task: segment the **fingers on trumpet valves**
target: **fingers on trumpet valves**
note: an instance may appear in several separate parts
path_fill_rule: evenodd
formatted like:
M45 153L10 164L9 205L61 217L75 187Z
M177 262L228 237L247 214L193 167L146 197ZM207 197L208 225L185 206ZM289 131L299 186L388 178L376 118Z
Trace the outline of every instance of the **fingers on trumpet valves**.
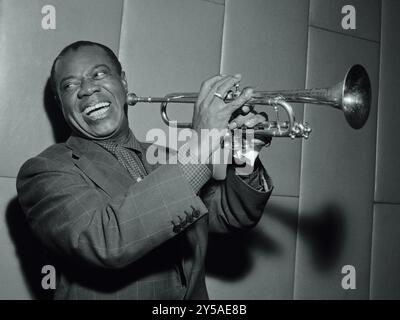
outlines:
M256 129L261 129L265 127L265 124L268 118L267 114L264 112L259 113L251 109L251 106L247 107L250 109L248 113L241 112L240 109L234 111L229 122L229 129L234 129L238 128L243 129L249 128Z
M241 92L240 93L239 87L239 83L236 83L231 90L229 90L226 96L226 99L231 100L233 100L239 96Z
M252 97L254 92L253 88L248 87L243 89L240 93L240 95L233 100L229 104L233 110L233 112L240 108L242 112L246 114L250 112L253 108L247 103Z
M223 76L220 80L215 83L214 84L211 90L213 91L213 96L225 102L225 101L228 97L228 94L233 90L231 89L239 85L241 78L241 74L237 74L233 76Z

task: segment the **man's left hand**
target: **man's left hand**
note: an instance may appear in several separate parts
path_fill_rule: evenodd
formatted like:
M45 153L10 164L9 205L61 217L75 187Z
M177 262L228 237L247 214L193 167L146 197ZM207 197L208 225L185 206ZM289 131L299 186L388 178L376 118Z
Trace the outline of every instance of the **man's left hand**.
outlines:
M264 140L256 139L252 133L251 128L268 120L268 115L264 112L258 113L252 110L248 109L247 113L242 111L242 114L237 115L234 119L230 121L229 125L229 129L233 130L238 127L239 129L243 126L250 129L244 137L242 137L242 134L235 134L233 137L233 156L237 164L241 164L245 163L245 162L251 166L253 166L256 159L258 155L262 148L270 143L270 139ZM246 137L251 137L249 141Z

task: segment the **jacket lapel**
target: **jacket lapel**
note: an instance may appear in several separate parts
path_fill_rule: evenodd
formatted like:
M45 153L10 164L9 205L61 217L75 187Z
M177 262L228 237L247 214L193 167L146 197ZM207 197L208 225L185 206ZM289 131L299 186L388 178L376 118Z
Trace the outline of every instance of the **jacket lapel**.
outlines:
M129 174L127 174L126 169L122 167L114 156L92 141L80 137L72 136L66 141L66 146L72 150L72 159L76 166L84 172L84 174L111 197L115 196L125 191L132 184L133 180Z
M126 192L127 188L136 182L114 156L97 144L90 140L75 136L71 136L66 142L66 146L72 150L72 159L76 166L86 174L90 179L94 183L111 197ZM147 161L146 156L147 150L151 144L149 143L140 142L143 164L148 174L149 174L161 165L159 163L151 164ZM168 159L169 153L168 149L158 146L156 152L162 154L163 158Z

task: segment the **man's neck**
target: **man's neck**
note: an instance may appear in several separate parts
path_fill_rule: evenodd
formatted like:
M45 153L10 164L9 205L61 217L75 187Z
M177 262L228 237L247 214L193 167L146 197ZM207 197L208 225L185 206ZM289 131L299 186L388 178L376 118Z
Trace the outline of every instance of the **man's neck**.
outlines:
M129 127L126 127L125 129L120 132L116 135L109 139L106 140L109 141L113 142L117 144L123 144L127 142L130 136L130 131Z

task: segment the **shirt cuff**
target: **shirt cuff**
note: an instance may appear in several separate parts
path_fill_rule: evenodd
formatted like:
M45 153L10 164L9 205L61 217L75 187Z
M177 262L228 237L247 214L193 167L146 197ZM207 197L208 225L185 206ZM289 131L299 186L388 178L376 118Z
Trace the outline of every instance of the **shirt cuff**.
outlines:
M272 180L267 173L260 160L257 158L252 168L251 173L244 175L240 173L241 167L236 167L237 172L239 177L247 184L253 188L258 191L262 191L267 192L273 189L273 185Z
M187 143L178 149L178 164L182 171L184 176L185 176L192 188L195 194L197 194L205 183L210 179L212 174L211 171L206 164L200 164L198 158L194 156L194 155L190 153L189 143Z

